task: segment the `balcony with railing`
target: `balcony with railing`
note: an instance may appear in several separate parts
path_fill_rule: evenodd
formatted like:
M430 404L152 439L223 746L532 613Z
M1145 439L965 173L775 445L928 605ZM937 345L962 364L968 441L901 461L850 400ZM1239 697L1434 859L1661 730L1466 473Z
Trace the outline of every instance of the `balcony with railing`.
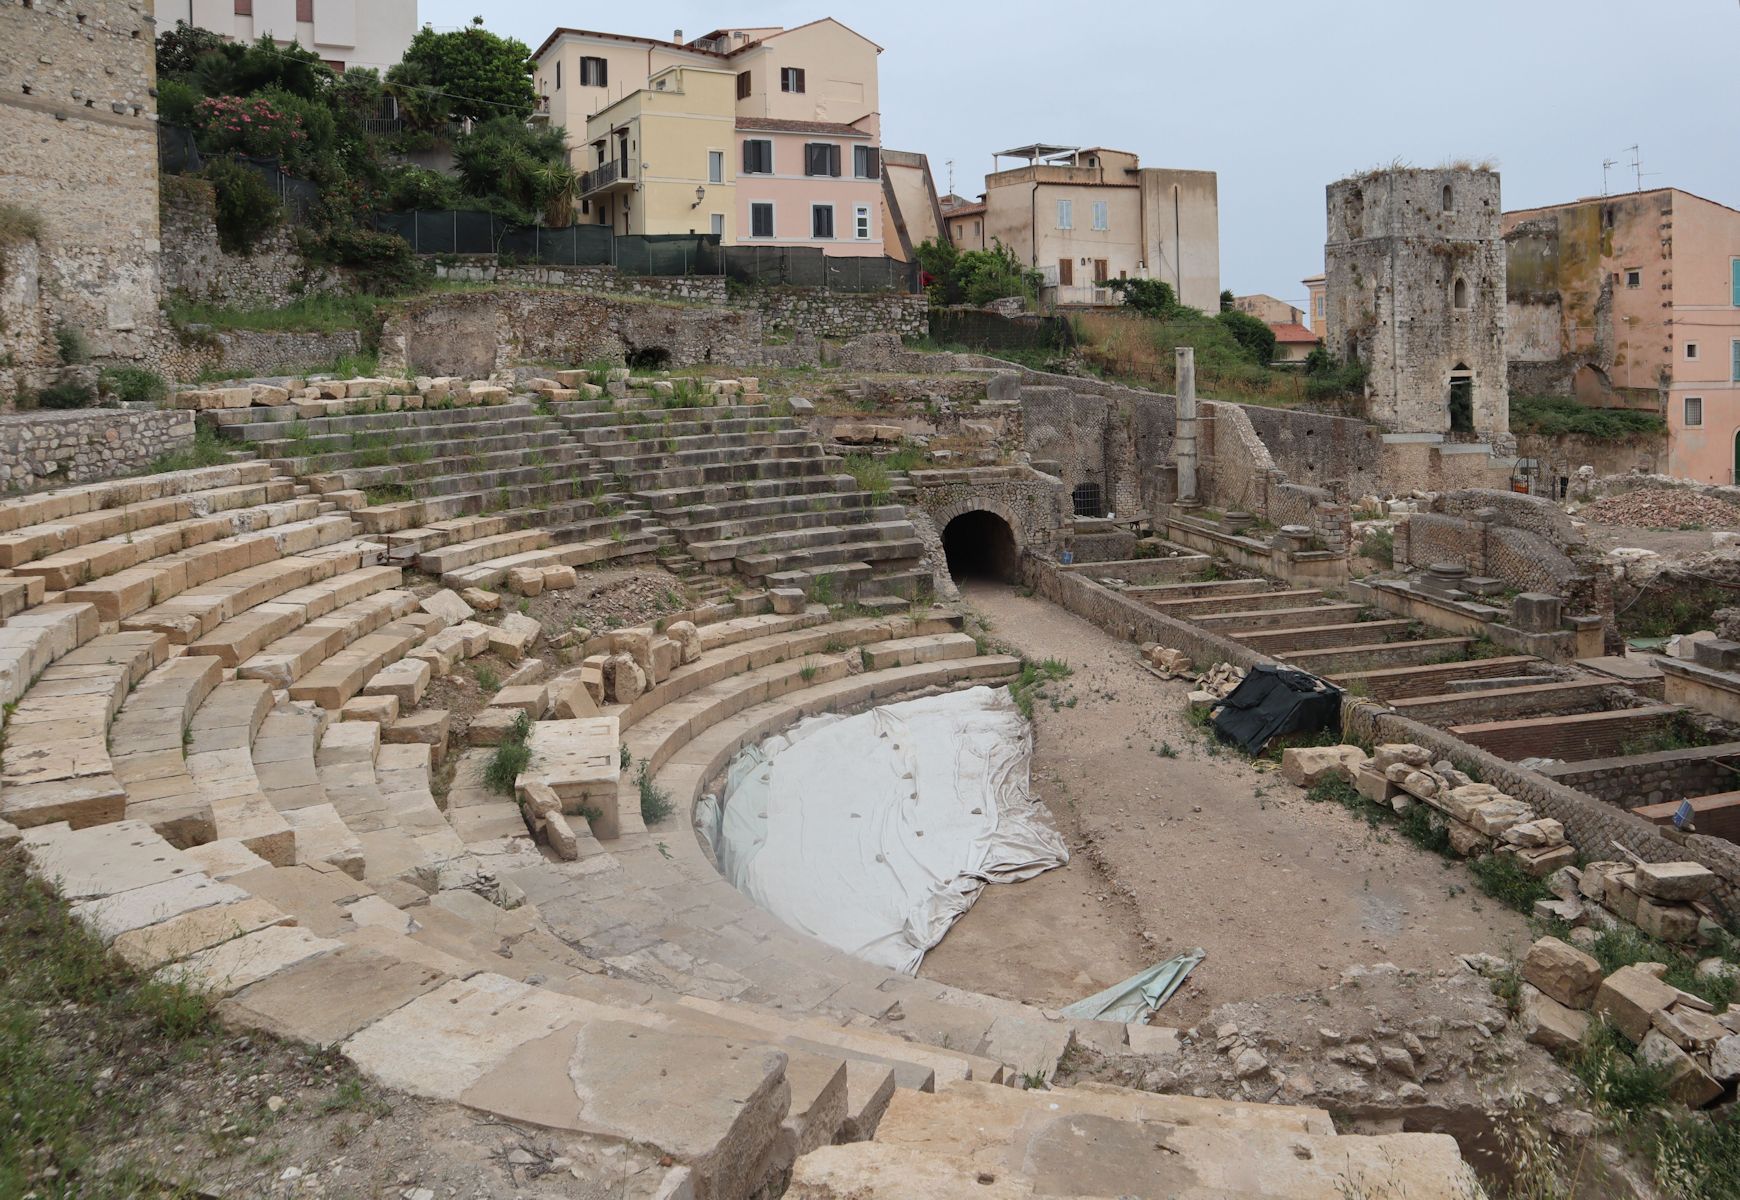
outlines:
M551 98L546 95L537 98L532 112L527 122L532 125L544 125L549 123L552 115Z
M628 188L633 186L637 174L632 159L626 163L619 159L613 159L581 175L581 196L588 197L617 188Z

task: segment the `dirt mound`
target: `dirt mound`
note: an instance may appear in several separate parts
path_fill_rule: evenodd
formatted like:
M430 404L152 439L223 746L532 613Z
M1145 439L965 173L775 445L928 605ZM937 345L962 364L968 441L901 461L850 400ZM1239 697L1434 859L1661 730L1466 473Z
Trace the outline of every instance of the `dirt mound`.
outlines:
M1661 528L1680 528L1688 526L1705 526L1724 529L1740 527L1740 510L1727 502L1686 490L1649 487L1599 500L1580 511L1579 516L1593 523Z

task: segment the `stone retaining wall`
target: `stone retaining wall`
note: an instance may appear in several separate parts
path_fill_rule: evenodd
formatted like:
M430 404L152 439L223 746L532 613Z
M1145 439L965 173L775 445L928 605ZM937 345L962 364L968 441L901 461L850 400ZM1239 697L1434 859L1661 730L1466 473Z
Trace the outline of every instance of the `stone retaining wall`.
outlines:
M770 332L783 330L837 340L847 340L873 333L891 334L899 338L924 336L928 329L928 297L889 292L851 293L821 289L753 288L733 302L757 310Z
M160 455L190 444L194 436L194 413L154 409L100 410L8 414L0 417L0 491L22 491L41 486L83 483L128 474L141 468Z
M504 266L486 259L469 258L453 263L435 262L434 277L446 280L572 288L580 291L640 296L723 305L727 300L727 288L724 276L626 276L610 265L557 266L540 264Z
M167 334L152 350L149 365L169 381L190 382L209 372L220 371L231 377L306 373L327 368L339 357L359 354L363 349L363 334L354 330L327 332L287 332L241 330L190 334Z
M387 374L423 374L483 378L523 361L542 360L576 364L601 360L621 363L636 352L665 351L667 365L677 367L707 364L759 365L763 325L758 312L663 303L650 300L579 292L502 290L438 295L413 299L396 307L386 320L380 339L380 372Z
M281 308L306 295L349 292L349 283L340 271L308 263L299 252L288 228L281 226L267 234L249 255L233 255L222 249L215 224L213 188L203 180L180 176L166 176L161 185L161 208L163 283L166 294L178 294L194 302L249 308Z

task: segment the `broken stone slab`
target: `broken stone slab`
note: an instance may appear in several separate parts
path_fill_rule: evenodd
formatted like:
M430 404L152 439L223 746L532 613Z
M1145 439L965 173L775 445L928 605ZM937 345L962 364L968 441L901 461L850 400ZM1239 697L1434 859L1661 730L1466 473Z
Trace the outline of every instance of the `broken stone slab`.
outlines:
M1669 1008L1678 998L1678 991L1664 983L1641 964L1632 964L1615 971L1605 979L1597 990L1593 1006L1596 1015L1601 1016L1634 1043L1640 1042L1653 1027L1655 1013Z
M769 588L768 595L774 613L781 615L795 615L803 612L807 598L800 588Z
M628 704L639 698L647 688L647 678L640 665L627 653L617 653L606 657L603 663L603 678L606 695L618 704Z
M1635 866L1635 888L1643 895L1657 900L1688 902L1704 898L1715 886L1716 878L1713 872L1696 862L1673 862L1659 863L1643 862Z
M1355 774L1368 762L1364 751L1357 746L1341 745L1330 747L1289 747L1283 750L1281 768L1284 777L1297 786L1309 788L1322 781L1331 779L1346 783L1353 782Z
M507 740L521 712L518 708L486 707L473 716L466 733L469 744L473 746L499 746Z
M1577 857L1576 849L1568 844L1554 847L1534 850L1505 846L1501 849L1513 856L1526 874L1538 879L1544 879L1563 867L1574 865Z
M576 668L555 677L548 685L550 701L550 715L560 719L571 719L598 715L598 709L583 674L584 668Z
M1355 771L1353 777L1354 786L1361 796L1375 803L1390 804L1399 791L1398 787L1383 774L1371 769L1369 764Z
M1661 1069L1667 1073L1666 1087L1670 1096L1691 1108L1700 1108L1722 1095L1724 1088L1699 1066L1697 1062L1662 1032L1652 1029L1638 1043L1637 1057L1640 1061Z
M1721 1083L1728 1084L1740 1079L1740 1034L1730 1033L1715 1044L1710 1053L1710 1075Z
M1393 765L1404 764L1413 769L1428 767L1432 761L1431 753L1423 747L1409 743L1389 743L1376 746L1371 760L1374 770L1386 771Z
M1660 902L1648 896L1638 896L1634 922L1646 935L1671 944L1692 942L1696 938L1698 919L1696 910L1685 904Z
M475 587L468 587L458 593L459 598L477 612L491 612L500 609L502 601L500 595Z
M1522 990L1522 1001L1518 1019L1527 1040L1550 1051L1567 1050L1580 1046L1586 1038L1590 1020L1588 1014L1566 1006L1526 982Z
M1471 784L1448 789L1433 798L1435 805L1448 815L1460 821L1471 823L1475 810L1483 805L1504 797L1496 788L1486 784Z
M456 625L471 620L474 609L457 593L450 589L442 589L421 600L418 606L425 612L441 618L448 626Z
M578 583L578 575L573 566L558 564L542 568L543 590L547 592L574 589Z
M499 625L488 632L488 647L512 663L519 662L541 634L542 628L538 621L522 614L512 613L504 616Z
M1593 1002L1603 980L1600 964L1596 959L1554 937L1543 937L1535 942L1524 956L1521 973L1524 980L1555 1001L1572 1009L1588 1009Z
M1708 1013L1687 1006L1683 1003L1677 1003L1672 1007L1654 1014L1653 1027L1668 1037L1683 1049L1695 1053L1707 1052L1718 1042L1730 1034L1728 1029Z
M1492 800L1475 807L1468 818L1469 822L1480 832L1490 837L1498 837L1507 830L1530 819L1535 814L1529 805L1514 799L1505 798Z
M688 664L698 660L703 650L702 641L697 627L692 621L675 621L666 627L664 634L679 646L681 664Z
M1502 841L1510 845L1526 848L1543 848L1563 844L1565 840L1564 826L1559 821L1549 818L1536 818L1505 828L1500 835Z
M543 571L539 568L529 567L517 567L509 570L505 580L505 588L513 594L525 597L534 597L542 594L545 584Z
M548 708L548 687L542 684L523 684L501 688L489 702L489 707L523 711L533 722L542 719Z

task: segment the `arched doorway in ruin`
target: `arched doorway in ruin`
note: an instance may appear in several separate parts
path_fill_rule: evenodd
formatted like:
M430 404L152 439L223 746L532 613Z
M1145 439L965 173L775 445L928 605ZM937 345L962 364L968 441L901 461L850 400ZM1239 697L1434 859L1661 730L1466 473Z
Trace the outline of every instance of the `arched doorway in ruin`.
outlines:
M997 514L981 509L975 509L960 514L948 521L940 534L950 575L958 582L968 579L985 579L1017 584L1021 578L1021 558L1014 534L1007 520Z

